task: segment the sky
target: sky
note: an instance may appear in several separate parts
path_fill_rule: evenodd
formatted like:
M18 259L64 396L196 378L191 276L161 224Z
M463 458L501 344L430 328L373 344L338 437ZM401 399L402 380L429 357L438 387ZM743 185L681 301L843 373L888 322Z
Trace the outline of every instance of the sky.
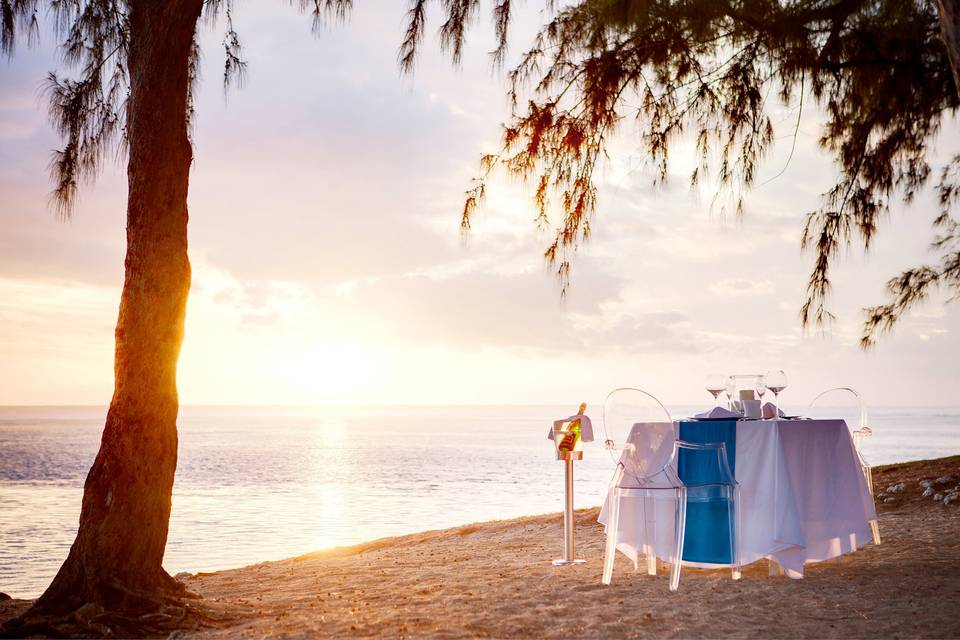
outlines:
M708 403L703 379L710 373L751 373L783 368L791 381L783 402L803 405L819 390L840 384L858 388L872 405L959 404L960 305L944 305L942 296L914 312L868 353L857 346L864 307L882 302L884 281L905 268L936 259L928 250L935 205L929 190L908 207L896 204L868 256L855 247L837 263L831 309L839 318L827 333L804 333L797 318L812 257L799 249L803 220L838 175L830 157L817 148L819 114L807 108L786 172L796 111L790 105L774 108L778 144L763 166L742 218L726 216L712 203L710 184L692 194L685 180L694 154L689 144L674 149L670 181L659 188L628 126L614 142L599 176L599 200L591 241L577 253L570 292L565 299L541 256L551 237L535 229L530 187L508 180L495 181L467 239L459 235L459 209L482 152L494 150L508 110L503 73L492 72L487 54L495 45L486 15L471 33L462 65L455 67L430 38L412 77L401 77L396 62L405 2L359 0L346 24L311 33L311 21L286 3L240 3L234 15L250 66L244 87L223 93L221 27L205 27L189 201L193 280L178 378L182 404L519 404L599 402L613 387L639 386L672 403ZM59 67L55 40L45 32L38 47L21 46L12 60L0 61L0 404L107 404L112 393L113 331L123 277L126 190L122 160L108 166L96 184L85 188L71 220L60 221L50 208L47 164L58 143L39 90L46 72ZM535 2L524 4L511 35L513 59L529 41L540 16ZM935 147L939 159L960 150L960 136L952 125Z

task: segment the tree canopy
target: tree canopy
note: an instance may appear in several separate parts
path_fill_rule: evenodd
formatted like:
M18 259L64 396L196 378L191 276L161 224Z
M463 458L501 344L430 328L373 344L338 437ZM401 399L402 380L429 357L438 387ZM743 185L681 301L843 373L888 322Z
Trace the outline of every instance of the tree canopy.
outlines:
M43 8L49 9L50 25L60 43L64 67L75 72L74 78L51 70L45 82L51 120L64 145L54 153L51 164L51 176L54 183L53 202L59 214L69 216L75 202L79 185L95 181L105 156L118 148L125 150L126 101L130 92L128 59L130 2L122 0L0 0L0 51L12 57L19 35L31 46L39 40ZM203 21L212 28L223 17L224 87L242 83L247 65L233 20L233 0L203 0ZM345 19L353 0L297 0L297 9L310 15L315 31L329 21ZM189 114L193 113L193 95L198 77L200 49L195 36L190 65L191 88Z
M960 105L956 60L949 59L943 13L951 0L796 0L583 0L558 7L546 0L547 19L517 65L507 72L512 113L505 125L499 152L482 156L480 177L466 195L460 223L466 231L492 172L501 169L531 181L539 226L549 227L552 206L561 214L545 256L567 289L574 251L589 237L598 194L593 174L612 136L628 129L666 180L671 149L684 135L694 138L700 162L689 178L692 186L708 175L733 194L737 213L743 213L743 194L754 184L760 163L775 141L770 109L774 101L797 104L797 125L809 96L826 116L819 142L836 160L839 179L824 192L821 207L808 213L800 244L814 256L800 317L804 326L822 327L833 318L827 306L833 265L842 250L855 243L868 250L892 200L909 201L932 181L940 202L932 245L940 254L939 263L908 270L888 281L889 301L866 310L862 342L866 346L936 288L960 294L960 229L951 211L960 193L960 153L938 168L927 160L936 136ZM79 185L94 178L105 154L124 142L125 98L129 91L126 62L128 5L121 0L59 0L48 3L68 67L77 70L76 78L48 74L51 119L65 142L51 162L56 209L68 216ZM38 35L41 0L0 0L0 48L12 55L18 31L31 43ZM439 42L459 62L467 33L482 8L480 0L439 0L445 19L439 27ZM242 81L246 65L232 17L233 0L206 0L203 11L208 25L224 16L224 85ZM398 59L402 71L411 72L426 31L429 0L411 0ZM497 43L491 55L495 66L503 65L515 0L492 0L490 7ZM300 10L310 14L315 27L346 16L352 0L298 0ZM195 47L190 76L195 80L199 47Z
M826 116L818 143L833 156L840 174L816 210L808 213L800 244L814 256L800 317L804 326L824 327L832 317L827 305L833 264L842 249L856 242L868 250L894 199L909 201L933 179L940 203L933 244L942 254L939 264L914 268L888 281L889 302L867 309L861 344L870 345L879 332L891 329L901 315L939 286L960 295L960 228L950 212L960 193L960 154L938 168L930 166L931 145L960 105L960 95L934 3L915 0L584 0L555 9L508 77L512 114L504 128L500 152L482 156L480 177L466 195L461 224L466 231L492 172L499 169L532 181L538 224L549 227L552 202L561 216L545 256L566 288L569 282L572 254L589 237L598 195L593 175L612 135L628 130L666 180L671 149L685 134L694 138L700 162L690 177L691 186L712 172L722 188L732 190L738 214L743 210L743 193L756 182L758 166L775 141L770 109L775 100L797 104L797 125L810 97ZM442 0L446 18L440 29L441 42L458 61L467 30L480 8L480 0ZM412 0L399 57L402 68L410 70L425 30L426 0ZM497 0L491 13L499 43L492 55L495 65L503 62L513 1Z

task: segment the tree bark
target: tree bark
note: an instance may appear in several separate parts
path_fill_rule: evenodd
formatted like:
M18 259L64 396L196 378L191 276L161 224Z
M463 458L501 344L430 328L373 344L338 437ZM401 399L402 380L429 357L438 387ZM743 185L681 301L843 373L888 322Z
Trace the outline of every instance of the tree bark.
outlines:
M941 29L941 36L946 47L958 97L960 97L960 0L935 0L939 16Z
M186 303L190 285L190 268L187 252L187 192L192 153L187 131L190 54L203 0L154 1L130 1L128 68L131 88L127 106L128 164L127 245L124 282L115 336L115 387L96 459L86 479L78 532L68 556L54 580L25 617L67 615L92 602L98 611L144 612L183 588L162 569L177 458L177 405L176 368L184 331Z

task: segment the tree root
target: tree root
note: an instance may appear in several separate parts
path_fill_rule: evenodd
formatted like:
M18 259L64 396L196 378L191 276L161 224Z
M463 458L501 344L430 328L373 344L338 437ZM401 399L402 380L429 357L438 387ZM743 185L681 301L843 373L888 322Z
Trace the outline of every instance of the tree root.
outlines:
M113 584L111 590L123 593L125 603L135 602L136 606L115 610L105 608L101 603L94 601L87 602L65 614L49 614L42 611L29 610L21 616L7 621L0 629L0 638L20 638L28 636L59 637L93 637L100 638L123 637L166 637L175 632L191 631L203 628L216 628L225 626L238 619L222 611L218 612L196 602L188 602L184 600L202 600L201 596L189 592L180 584L180 594L148 594Z

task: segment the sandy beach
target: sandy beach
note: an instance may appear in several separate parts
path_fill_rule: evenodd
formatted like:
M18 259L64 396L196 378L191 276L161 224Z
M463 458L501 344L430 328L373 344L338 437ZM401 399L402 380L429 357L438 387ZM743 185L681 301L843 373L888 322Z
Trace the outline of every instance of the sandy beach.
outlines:
M950 476L960 485L960 456L874 469L877 492L902 482L906 488L878 505L883 543L834 560L808 566L804 580L768 576L766 562L748 566L741 581L733 582L726 571L684 570L679 593L668 593L665 564L656 578L632 571L632 564L619 555L612 587L602 587L599 579L603 545L603 528L596 523L597 508L577 511L578 553L589 561L585 566L554 568L549 561L560 554L560 515L556 514L479 524L398 537L220 572L181 576L189 589L204 596L204 606L224 621L217 626L184 631L191 638L259 637L490 637L495 638L608 637L960 637L960 615L955 607L960 591L960 504L945 505L922 495L921 480ZM9 600L0 604L0 620L26 608L27 601Z

